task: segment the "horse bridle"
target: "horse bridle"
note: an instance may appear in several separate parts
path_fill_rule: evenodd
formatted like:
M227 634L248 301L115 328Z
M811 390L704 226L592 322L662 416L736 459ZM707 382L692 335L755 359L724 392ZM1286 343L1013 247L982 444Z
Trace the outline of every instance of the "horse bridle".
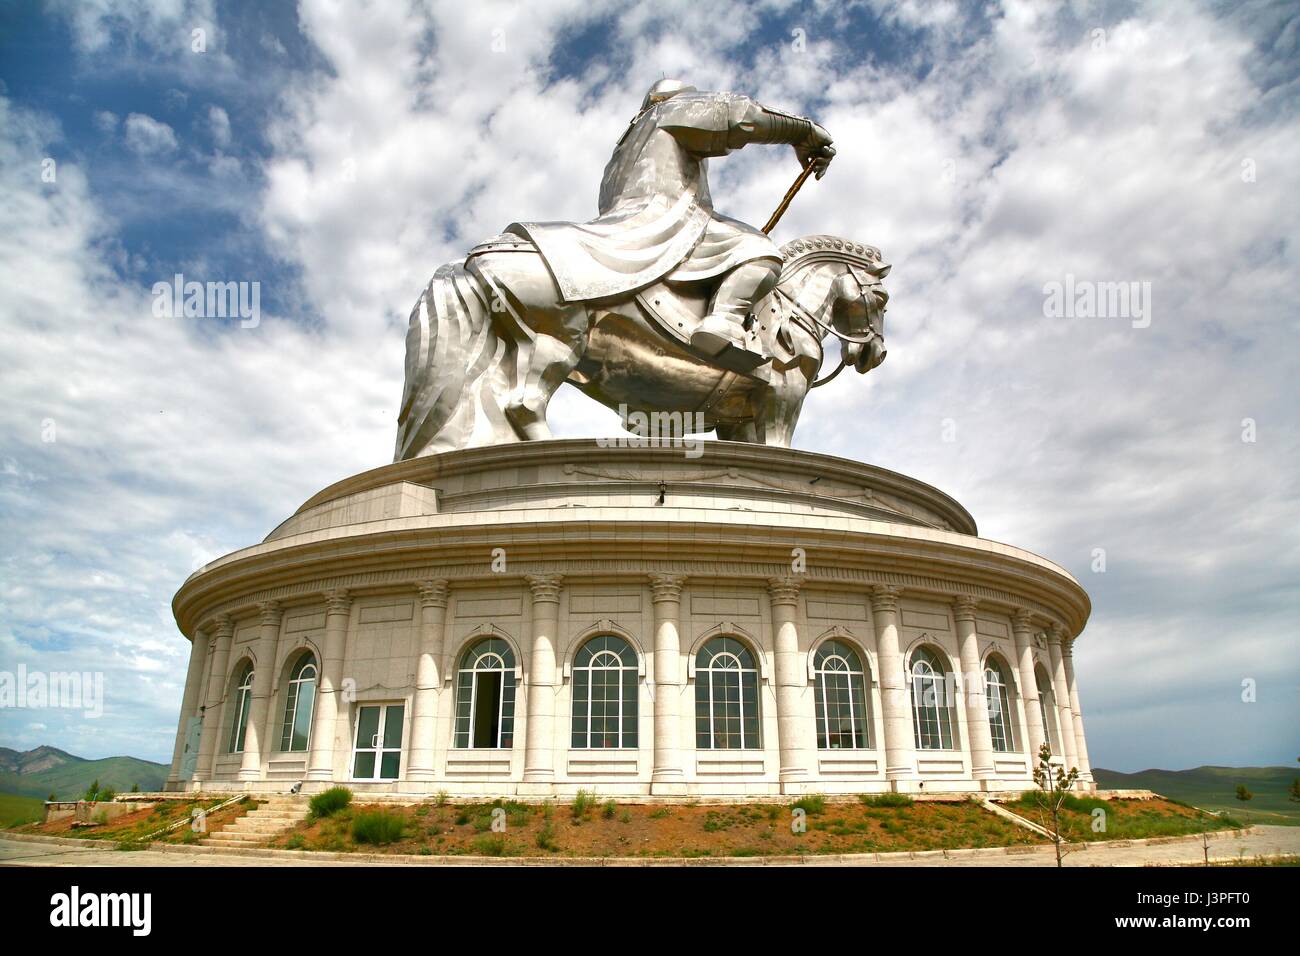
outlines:
M817 330L819 328L837 337L841 342L866 346L881 336L870 328L868 336L860 337L841 332L800 305L791 295L780 288L775 288L775 293L788 302L791 308L791 318L820 343L821 337ZM809 389L814 388L832 381L846 365L843 348L841 349L840 360L835 369L828 375L817 379L810 384ZM866 290L860 278L851 268L849 272L858 284L860 293L865 294ZM806 324L801 318L808 320L812 325Z

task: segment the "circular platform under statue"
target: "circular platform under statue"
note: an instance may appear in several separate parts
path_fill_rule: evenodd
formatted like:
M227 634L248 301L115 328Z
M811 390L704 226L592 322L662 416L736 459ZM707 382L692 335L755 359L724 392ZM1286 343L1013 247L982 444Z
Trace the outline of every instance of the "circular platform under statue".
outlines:
M182 779L201 789L283 789L301 780L309 792L341 781L358 790L500 794L751 794L1022 789L1032 786L1030 758L1046 730L1056 750L1078 765L1083 731L1071 708L1070 645L1089 615L1088 597L1070 574L1032 553L977 537L974 520L957 502L931 486L880 468L819 454L731 442L606 447L593 440L562 440L467 449L395 463L340 481L314 496L261 543L216 560L192 575L175 598L176 620L195 643L194 687L203 697Z

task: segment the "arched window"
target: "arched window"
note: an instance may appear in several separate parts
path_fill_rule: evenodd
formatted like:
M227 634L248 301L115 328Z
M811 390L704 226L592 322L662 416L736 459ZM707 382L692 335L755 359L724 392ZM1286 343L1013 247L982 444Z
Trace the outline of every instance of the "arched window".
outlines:
M1054 715L1056 710L1051 683L1041 666L1035 669L1035 678L1038 691L1040 708L1046 740L1054 755L1059 755L1059 734L1055 725Z
M457 684L454 746L460 748L510 749L513 745L515 695L515 658L509 644L500 638L487 638L474 644L462 655Z
M835 640L827 640L818 647L814 658L817 744L819 749L858 749L870 747L868 715L863 666L859 656L848 644Z
M237 680L234 695L234 709L228 748L229 753L239 753L243 752L247 725L251 703L251 696L254 678L254 669L251 662L246 662Z
M572 723L571 744L572 748L634 748L638 745L637 722L638 671L636 654L626 640L612 635L594 637L581 647L575 656L572 685Z
M998 657L992 655L986 660L985 671L986 696L993 750L997 752L1009 752L1014 749L1013 722L1005 667Z
M731 637L716 637L707 641L696 655L696 717L698 749L755 749L760 747L758 695L758 671L753 653L742 643Z
M301 654L291 670L287 687L280 745L280 750L287 752L307 751L315 699L318 671L315 656L308 651Z
M916 747L923 750L953 750L952 715L944 667L939 656L930 649L923 646L913 653L911 670L912 680L912 702Z

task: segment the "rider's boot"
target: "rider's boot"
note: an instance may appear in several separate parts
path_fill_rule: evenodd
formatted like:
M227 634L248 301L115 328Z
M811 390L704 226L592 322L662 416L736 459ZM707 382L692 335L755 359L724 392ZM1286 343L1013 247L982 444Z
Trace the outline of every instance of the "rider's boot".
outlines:
M710 356L717 356L729 347L736 349L739 354L733 357L745 363L760 364L767 358L752 348L744 324L754 303L774 286L780 272L780 261L773 259L758 259L738 266L725 276L714 295L709 312L691 336L692 347Z

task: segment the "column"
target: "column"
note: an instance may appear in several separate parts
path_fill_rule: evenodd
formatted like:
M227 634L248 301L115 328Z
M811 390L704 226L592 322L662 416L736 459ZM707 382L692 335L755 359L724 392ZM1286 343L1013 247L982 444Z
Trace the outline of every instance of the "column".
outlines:
M1072 653L1074 638L1062 640L1061 650L1065 674L1068 688L1070 708L1073 720L1073 734L1075 745L1077 764L1081 781L1091 784L1093 780L1086 745L1083 722L1079 701L1079 697L1073 664Z
M900 622L898 604L900 589L884 585L871 588L871 600L876 641L883 714L886 776L896 790L903 789L899 783L915 779L913 727L907 699L905 671L899 636Z
M200 685L204 666L206 662L209 642L207 630L198 627L193 635L174 748L173 757L167 779L167 789L177 789L172 785L180 783L180 771L184 745L187 738L190 721L195 718L200 698Z
M532 592L532 634L527 702L527 717L524 783L535 788L532 792L548 792L554 779L554 714L557 683L555 657L555 647L562 575L528 575L527 580Z
M221 615L212 622L204 625L205 632L213 635L214 647L203 711L199 756L194 777L196 783L212 779L215 774L215 764L222 721L222 703L226 691L227 671L234 630L233 619L228 615Z
M440 667L443 650L446 608L448 601L448 582L444 579L433 579L422 582L419 587L421 607L420 646L416 672L416 685L413 704L410 753L407 776L412 780L433 780L437 776L434 765L438 698L441 685Z
M799 637L796 619L802 578L798 576L769 578L768 587L771 607L775 666L778 738L780 759L780 777L782 793L802 793L808 781L811 759L809 742L811 726L802 709L803 698L807 682L807 668L799 647Z
M986 780L995 776L992 742L983 672L981 666L975 617L977 602L969 597L960 595L953 604L962 672L962 691L964 700L973 777L977 780Z
M1052 684L1062 742L1062 756L1067 770L1078 766L1073 730L1074 724L1061 646L1063 632L1058 624L1051 624L1048 629L1047 638L1052 674Z
M681 593L686 577L655 573L650 575L654 616L654 759L651 788L652 794L684 794L687 789L679 744L680 722L680 701L684 684L682 676L680 642L680 609Z
M1021 702L1025 712L1025 721L1028 733L1026 748L1030 773L1038 766L1039 752L1046 739L1047 728L1044 727L1035 669L1032 621L1030 613L1024 609L1017 609L1012 617L1013 631L1017 655Z
M313 719L313 731L307 780L328 781L334 779L334 759L338 749L339 716L341 702L344 657L352 600L346 589L334 589L324 592L326 608L324 644Z
M245 735L244 749L238 779L242 781L256 781L262 778L261 762L264 751L269 751L270 741L269 713L274 683L274 673L278 640L283 611L278 601L267 601L259 604L260 620L260 631L257 649L249 719Z

